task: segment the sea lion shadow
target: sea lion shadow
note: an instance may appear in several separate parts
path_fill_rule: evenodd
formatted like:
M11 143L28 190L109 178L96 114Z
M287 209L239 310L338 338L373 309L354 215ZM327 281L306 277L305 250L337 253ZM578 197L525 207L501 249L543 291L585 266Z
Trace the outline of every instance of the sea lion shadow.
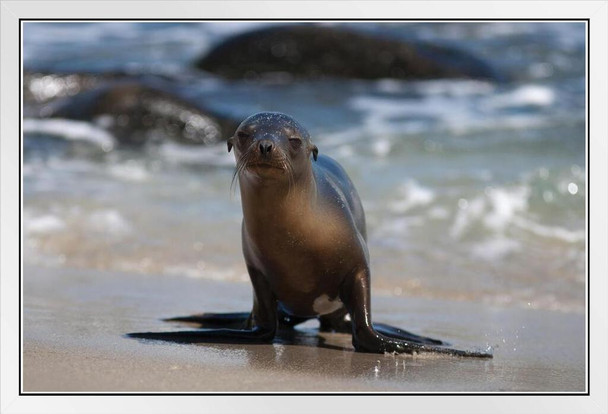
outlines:
M224 358L232 364L237 364L254 369L284 371L317 374L321 372L339 378L364 378L369 381L392 380L398 379L404 381L411 379L413 373L417 372L420 365L441 366L447 362L454 364L453 360L442 355L424 358L424 362L414 355L405 354L401 355L386 354L382 357L375 353L355 352L350 333L335 332L322 330L314 321L308 321L301 326L279 326L272 341L264 343L254 343L226 338L212 338L196 335L210 329L214 330L219 328L238 329L238 324L197 323L190 321L164 319L163 321L178 324L183 330L149 333L151 336L134 336L146 342L155 341L193 346L211 350L214 357ZM481 358L477 363L486 363ZM135 337L127 333L127 337Z
M251 336L251 331L247 334L247 319L250 313L244 312L236 313L213 313L199 314L162 319L163 322L177 323L183 327L191 327L195 329L171 331L128 333L126 337L146 340L159 341L206 346L211 344L240 345L270 344L279 345L300 346L340 351L354 352L355 347L352 341L352 334L343 326L323 327L318 319L298 320L293 321L283 320L278 325L272 338L266 338ZM452 348L449 342L417 335L407 331L382 323L375 323L374 327L380 332L390 337L411 341L428 347L429 351L464 356L475 356L483 358L491 357L489 350L483 351L467 351ZM245 337L237 334L244 331Z
M270 344L293 346L300 346L312 348L322 348L337 351L354 351L354 347L350 344L351 334L328 332L322 332L316 327L279 327L277 330L274 338ZM163 332L157 332L156 337L142 338L148 340L158 340L169 342L184 344L189 344L201 346L222 344L227 345L242 345L247 343L238 339L220 338L210 338L196 335L197 331L204 334L205 330L223 328L238 328L229 324L221 326L211 323L189 322L172 321L169 319L163 319L164 322L177 322L183 326L190 326L196 329L185 331L172 331L168 336L163 336ZM340 345L338 344L348 338L349 345ZM133 334L127 334L127 337L133 337ZM178 335L181 333L185 335Z
M367 381L409 381L419 372L422 365L429 367L442 367L446 364L453 366L454 360L443 355L432 357L419 357L407 354L385 354L381 357L377 354L356 352L351 343L352 334L321 331L312 324L304 327L280 327L271 343L246 343L225 338L215 340L203 339L188 341L164 338L159 341L192 346L202 349L209 349L214 358L219 358L225 362L245 368L258 369L264 372L285 372L317 375L321 373L337 379L363 378ZM188 331L170 331L174 333L185 332L202 332L206 329L214 329L204 325L186 323L181 326L190 326L195 329ZM486 364L487 360L481 359L477 361L467 360L467 364ZM159 339L144 339L145 342Z

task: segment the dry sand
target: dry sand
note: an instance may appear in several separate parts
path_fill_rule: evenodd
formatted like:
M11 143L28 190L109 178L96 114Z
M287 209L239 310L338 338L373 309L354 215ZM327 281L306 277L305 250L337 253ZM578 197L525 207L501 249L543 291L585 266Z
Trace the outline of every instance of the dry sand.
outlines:
M373 296L374 320L393 324L418 333L445 339L462 348L493 346L494 360L467 359L443 356L402 356L353 353L349 334L317 334L314 322L309 322L294 335L284 335L272 345L235 345L215 344L187 345L125 338L127 332L178 329L183 326L160 321L165 317L208 311L245 311L251 304L251 291L247 284L188 279L179 277L58 269L26 266L24 270L23 355L23 392L30 392L428 392L584 392L586 377L585 354L585 319L583 314L488 306L480 303L440 301L406 297Z

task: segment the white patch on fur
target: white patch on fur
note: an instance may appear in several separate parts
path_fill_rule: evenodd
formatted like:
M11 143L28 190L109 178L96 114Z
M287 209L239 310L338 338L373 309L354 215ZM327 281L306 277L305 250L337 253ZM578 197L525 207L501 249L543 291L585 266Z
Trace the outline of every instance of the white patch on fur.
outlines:
M327 294L323 294L314 300L313 305L313 310L317 313L321 315L328 314L333 312L341 308L343 304L337 296L335 299L331 300Z

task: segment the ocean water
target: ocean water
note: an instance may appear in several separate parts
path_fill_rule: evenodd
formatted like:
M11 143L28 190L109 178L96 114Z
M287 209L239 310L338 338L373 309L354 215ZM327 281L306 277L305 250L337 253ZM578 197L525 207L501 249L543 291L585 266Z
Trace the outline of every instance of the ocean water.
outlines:
M488 305L580 312L585 310L586 205L585 28L583 23L552 22L420 23L347 23L361 30L403 38L437 42L470 51L508 74L512 81L501 83L471 80L379 81L332 80L289 82L226 81L192 70L192 62L224 37L269 23L256 22L160 23L26 23L23 32L23 65L25 69L59 71L123 71L173 75L180 93L239 119L260 111L281 111L292 115L308 128L320 151L341 162L357 187L367 215L373 294L480 302ZM41 266L135 272L157 277L218 279L249 283L240 248L241 209L238 191L229 190L235 161L224 145L191 148L171 141L135 149L120 147L113 136L94 122L24 118L23 123L23 214L24 262Z

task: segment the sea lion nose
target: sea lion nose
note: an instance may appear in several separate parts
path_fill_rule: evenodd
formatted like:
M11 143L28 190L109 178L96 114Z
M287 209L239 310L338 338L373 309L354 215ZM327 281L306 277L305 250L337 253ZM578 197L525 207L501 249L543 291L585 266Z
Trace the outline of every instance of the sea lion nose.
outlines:
M262 155L264 156L269 155L273 148L273 144L272 141L268 140L264 140L259 143L259 148Z

